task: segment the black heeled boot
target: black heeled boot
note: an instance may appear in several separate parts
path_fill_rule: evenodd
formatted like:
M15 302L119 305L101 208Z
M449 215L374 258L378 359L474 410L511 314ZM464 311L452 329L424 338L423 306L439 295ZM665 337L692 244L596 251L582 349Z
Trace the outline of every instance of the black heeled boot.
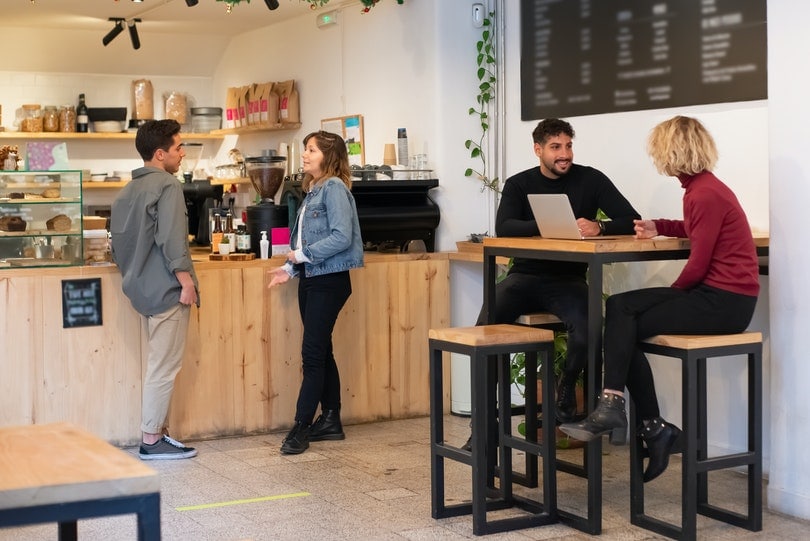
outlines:
M603 392L599 395L596 409L585 419L577 423L568 423L560 425L560 429L566 434L580 441L589 441L610 432L609 442L614 445L622 445L626 443L627 420L625 408L625 401L624 397L616 394Z
M576 383L567 383L565 377L562 377L557 387L556 408L556 419L562 423L570 423L576 420L577 407L576 400Z
M331 440L344 440L345 436L340 418L340 409L322 411L322 413L311 427L309 435L309 441L313 442Z
M640 430L639 435L644 442L648 451L648 464L643 476L643 482L648 482L656 478L664 472L668 465L670 454L681 452L681 430L660 417L656 417Z
M281 452L284 454L299 454L304 452L309 446L309 437L310 425L296 420L296 422L283 441L281 447Z

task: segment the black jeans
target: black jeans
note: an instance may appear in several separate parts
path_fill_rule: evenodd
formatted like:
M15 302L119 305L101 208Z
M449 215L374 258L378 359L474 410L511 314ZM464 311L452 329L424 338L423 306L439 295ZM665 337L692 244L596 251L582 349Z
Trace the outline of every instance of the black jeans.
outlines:
M332 334L339 313L352 292L349 271L344 271L306 278L301 272L298 293L299 308L303 325L302 356L303 378L297 402L295 421L309 424L313 421L319 402L323 410L340 408L340 384L339 373L333 353Z
M564 377L567 382L573 384L586 365L587 349L588 287L584 276L542 276L520 273L511 273L501 282L495 285L496 306L490 309L492 323L512 323L522 314L542 311L551 313L558 317L564 324L568 333L568 346ZM482 310L476 324L481 325L485 324Z
M691 290L685 290L668 287L642 289L613 295L608 298L606 306L604 340L605 381L604 388L622 391L626 386L637 408L639 420L650 420L660 415L652 372L646 356L638 347L638 341L660 334L730 334L744 331L750 322L756 305L757 297L737 294L705 285L701 285Z

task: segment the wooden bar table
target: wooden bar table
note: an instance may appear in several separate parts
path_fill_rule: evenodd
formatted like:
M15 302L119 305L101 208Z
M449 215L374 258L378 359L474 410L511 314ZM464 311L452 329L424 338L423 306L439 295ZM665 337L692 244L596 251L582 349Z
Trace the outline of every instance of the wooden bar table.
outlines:
M511 238L484 238L484 290L483 309L486 322L492 323L489 308L495 304L496 257L537 259L588 263L588 301L588 345L585 394L588 413L595 409L596 395L601 386L602 358L601 352L603 316L602 307L603 265L611 263L685 259L689 257L690 241L684 238L658 237L650 239L637 239L632 235L601 239L569 240L533 237ZM559 509L560 520L591 535L601 534L601 499L602 495L601 476L601 438L597 438L585 447L583 470L569 469L558 460L558 469L581 475L587 478L587 516L583 517ZM769 238L757 235L754 239L759 257L768 256Z
M141 541L160 540L160 481L157 473L132 456L85 431L67 423L10 427L0 429L0 527L19 526L57 521L60 541L77 539L77 519L124 514L137 514L137 538Z

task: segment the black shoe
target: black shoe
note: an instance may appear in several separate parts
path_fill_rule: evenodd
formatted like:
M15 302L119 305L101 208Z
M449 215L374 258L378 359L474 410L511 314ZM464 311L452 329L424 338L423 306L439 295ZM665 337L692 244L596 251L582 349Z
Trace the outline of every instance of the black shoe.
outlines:
M461 449L471 453L472 450L472 435L470 435L464 444L461 448Z
M643 482L648 482L656 478L664 472L668 465L670 454L682 452L681 430L677 427L659 417L651 420L645 427L640 430L639 435L646 445L648 453L648 464L643 476Z
M620 395L602 392L599 396L596 409L585 419L577 423L568 423L560 425L560 429L566 434L580 441L590 441L605 434L610 433L610 443L616 445L622 445L626 443L627 420L625 409L625 399Z
M310 442L330 440L344 440L345 436L340 418L340 410L325 410L310 428L309 437Z
M556 417L559 422L564 423L570 423L576 420L577 407L576 400L576 383L567 384L562 378L557 386L556 409Z
M299 454L304 452L309 446L309 436L310 426L301 422L296 422L283 441L281 447L281 452L284 454Z

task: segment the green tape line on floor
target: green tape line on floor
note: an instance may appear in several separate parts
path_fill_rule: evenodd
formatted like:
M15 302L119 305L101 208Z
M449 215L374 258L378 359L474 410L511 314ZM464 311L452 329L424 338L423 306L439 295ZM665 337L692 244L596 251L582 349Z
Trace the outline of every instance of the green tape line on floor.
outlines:
M179 507L175 508L176 511L187 511L207 509L228 506L277 500L309 496L312 494L305 492L300 492L298 493L294 493L244 499L213 503Z

